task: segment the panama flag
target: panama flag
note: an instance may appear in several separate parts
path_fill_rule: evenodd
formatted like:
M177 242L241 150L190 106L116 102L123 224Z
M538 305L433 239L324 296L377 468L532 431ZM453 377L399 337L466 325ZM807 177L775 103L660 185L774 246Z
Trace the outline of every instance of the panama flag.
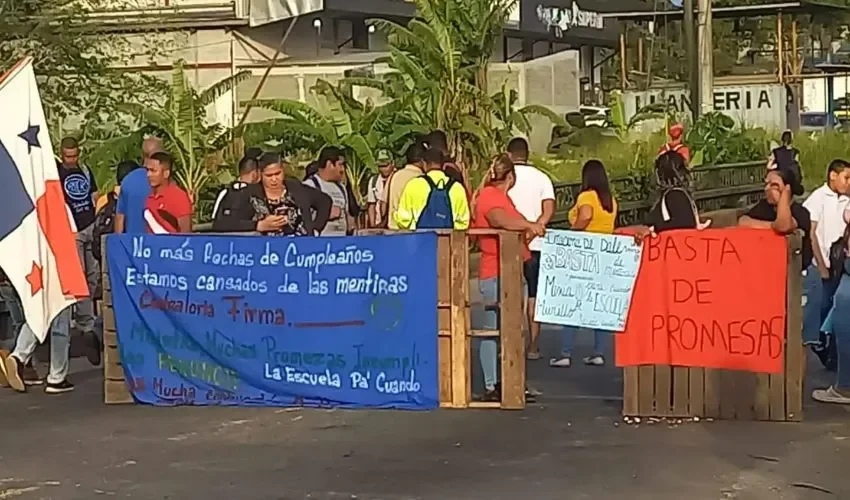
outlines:
M79 299L88 296L88 289L76 246L75 229L66 206L32 64L29 58L22 61L0 78L0 169L0 265L20 297L28 325L42 342L46 338L51 322L56 315Z

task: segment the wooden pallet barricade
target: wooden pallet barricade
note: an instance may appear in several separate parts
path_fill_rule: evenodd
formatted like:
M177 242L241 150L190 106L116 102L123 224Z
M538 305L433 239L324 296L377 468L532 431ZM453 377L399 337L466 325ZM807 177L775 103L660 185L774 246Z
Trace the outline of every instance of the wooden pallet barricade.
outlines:
M523 292L521 251L522 245L520 233L494 230L470 230L469 232L455 231L439 231L437 264L438 290L437 314L438 318L439 372L439 390L440 406L448 408L487 408L520 409L525 408L525 341L523 335ZM134 403L121 364L106 258L106 246L104 241L104 255L102 264L104 340L104 403L109 404ZM498 236L500 252L500 296L497 304L470 304L470 238L485 235ZM500 337L502 402L472 402L472 364L471 343L474 337ZM498 308L500 317L499 330L472 330L471 325L471 306ZM380 234L384 231L367 230L360 232L365 235Z
M523 335L523 292L521 250L521 235L515 232L475 229L467 232L453 231L440 232L438 243L438 283L440 394L441 407L454 408L486 408L521 409L525 407L525 341ZM470 236L497 236L499 240L500 267L499 276L499 299L497 303L472 304L470 300ZM499 337L501 357L501 402L472 402L471 382L472 362L471 355L471 341L475 338ZM499 310L499 330L471 329L471 306Z
M784 372L780 374L768 374L716 369L660 365L650 365L624 368L623 415L631 417L693 417L723 419L775 421L802 421L802 400L805 360L802 342L802 314L801 237L793 235L788 237L788 277L786 291L786 329L784 363ZM741 210L717 213L712 226L717 227L734 225Z

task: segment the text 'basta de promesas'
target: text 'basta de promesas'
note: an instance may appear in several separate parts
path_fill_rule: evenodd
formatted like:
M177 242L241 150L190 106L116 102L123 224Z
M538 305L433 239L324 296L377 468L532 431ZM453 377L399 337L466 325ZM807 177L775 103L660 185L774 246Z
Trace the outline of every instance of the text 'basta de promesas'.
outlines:
M375 272L370 264L376 260L373 251L350 243L336 249L330 240L321 251L301 252L294 241L287 243L285 251L281 254L272 250L270 242L266 242L261 255L238 251L233 241L227 242L225 246L207 240L200 249L195 247L187 237L178 247L164 247L153 249L145 244L144 236L133 237L132 257L136 260L170 261L201 264L208 268L194 276L177 273L171 265L167 270L151 269L148 263L143 263L141 268L131 266L126 269L125 282L128 287L142 286L178 291L260 293L275 292L281 294L342 295L358 294L375 295L398 295L408 292L408 277L404 274L385 276ZM356 266L359 272L356 276L340 276L331 281L320 278L321 270L328 266ZM284 271L275 282L267 278L273 273L257 272L257 267L297 270L302 277L306 270L307 285L293 278L289 271ZM209 272L209 266L215 266L216 272ZM237 270L238 275L234 275L233 270Z

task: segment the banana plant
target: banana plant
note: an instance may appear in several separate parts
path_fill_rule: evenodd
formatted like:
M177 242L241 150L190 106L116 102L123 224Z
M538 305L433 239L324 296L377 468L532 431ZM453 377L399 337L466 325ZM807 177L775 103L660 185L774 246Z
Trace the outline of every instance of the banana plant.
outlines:
M415 0L419 17L403 25L389 21L375 21L379 29L387 33L390 52L383 62L400 75L390 89L413 95L414 101L411 105L418 125L433 129L446 131L451 152L468 168L481 171L489 162L489 158L502 147L498 135L492 126L495 115L493 102L487 92L487 65L511 10L516 6L516 0ZM392 96L403 100L403 94L397 93Z
M363 103L353 97L353 87L368 82L354 78L342 80L335 85L320 79L310 91L322 97L327 109L322 109L299 101L279 99L255 101L252 105L276 112L281 115L266 123L282 135L295 134L311 145L310 149L317 152L326 146L342 147L348 154L348 176L355 193L361 193L361 185L377 167L376 157L379 150L398 152L402 150L400 144L414 134L426 132L426 128L405 120L404 103L394 100L376 106L370 99Z
M166 149L175 159L174 174L176 179L187 191L194 200L198 200L202 190L213 181L218 181L218 169L225 161L233 136L231 130L219 124L208 124L206 118L206 108L218 98L252 75L249 71L239 72L200 91L196 90L189 84L182 60L176 62L172 72L169 92L161 106L146 106L134 103L122 104L121 109L135 118L139 126L135 134L153 134L162 138ZM203 209L196 206L197 211Z
M635 127L644 122L651 120L664 120L666 126L674 117L671 108L663 102L654 103L641 108L632 116L627 118L621 91L615 90L610 93L610 109L609 118L605 126L587 125L581 113L571 113L566 126L557 126L553 132L553 137L547 149L551 152L558 152L562 146L577 146L596 145L612 139L624 143L630 142L630 134Z
M627 139L629 132L642 122L653 120L664 120L665 131L670 122L675 119L673 111L665 100L647 105L637 110L633 116L627 118L625 108L622 92L618 90L613 90L610 95L611 109L611 126L615 131L620 139L624 141Z
M533 116L542 116L556 126L567 126L566 119L543 105L528 105L520 108L516 107L520 96L517 91L508 87L506 83L503 83L500 91L493 94L491 100L493 104L494 118L493 125L498 145L504 146L518 132L529 136L533 128L529 119Z

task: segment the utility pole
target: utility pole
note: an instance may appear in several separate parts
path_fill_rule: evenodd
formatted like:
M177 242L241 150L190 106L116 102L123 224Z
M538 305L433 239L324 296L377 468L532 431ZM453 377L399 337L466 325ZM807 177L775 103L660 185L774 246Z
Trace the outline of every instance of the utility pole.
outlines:
M698 74L700 98L699 103L700 113L703 114L713 111L713 52L712 29L712 15L711 0L698 0L698 19L697 44L699 53L698 56Z
M696 47L695 20L694 12L695 10L694 0L683 0L683 29L685 40L686 54L688 73L688 86L693 122L696 122L699 116L700 107L699 76L699 60Z

